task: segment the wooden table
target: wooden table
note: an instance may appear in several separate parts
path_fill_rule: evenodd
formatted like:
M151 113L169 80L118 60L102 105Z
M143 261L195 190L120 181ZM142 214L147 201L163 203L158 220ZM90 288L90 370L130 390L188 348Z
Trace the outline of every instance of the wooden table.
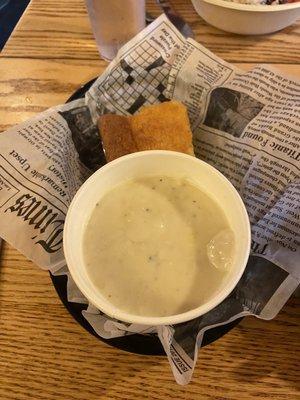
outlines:
M1 254L0 283L0 400L23 399L43 400L54 399L193 399L300 399L299 353L299 299L292 298L274 321L267 322L248 317L237 327L221 339L201 351L192 383L185 387L178 386L174 381L166 358L134 355L109 347L87 333L70 316L58 298L47 273L41 270L6 243ZM89 26L83 0L33 0L0 56L0 132L51 106L64 102L75 89L101 72L108 64L100 59ZM272 35L257 37L243 37L224 33L208 25L198 17L188 0L177 0L173 3L194 29L197 40L221 57L246 69L258 62L275 64L280 70L299 77L300 47L299 41L300 25L296 24ZM148 2L148 10L158 16L159 11L153 0Z

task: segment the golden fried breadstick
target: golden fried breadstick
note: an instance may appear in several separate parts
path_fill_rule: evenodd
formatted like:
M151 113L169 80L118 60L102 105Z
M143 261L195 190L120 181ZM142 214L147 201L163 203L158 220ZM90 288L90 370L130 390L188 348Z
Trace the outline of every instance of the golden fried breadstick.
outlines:
M100 117L98 121L98 126L100 131L106 158L107 162L109 162L117 158L130 153L138 151L138 149L134 142L132 135L131 128L128 117L111 114L107 114Z
M131 116L120 116L111 114L107 114L100 117L98 123L101 136L106 156L108 162L123 155L138 151L149 150L171 150L194 155L192 141L192 134L190 128L186 107L178 101L171 101L144 107L138 114Z

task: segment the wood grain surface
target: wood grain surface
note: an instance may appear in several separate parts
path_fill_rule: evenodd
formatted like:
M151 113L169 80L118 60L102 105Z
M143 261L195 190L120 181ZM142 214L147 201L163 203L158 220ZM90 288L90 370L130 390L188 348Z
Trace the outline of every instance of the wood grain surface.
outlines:
M5 242L0 259L0 400L107 399L200 399L224 400L228 399L300 399L299 356L300 352L299 299L292 298L275 319L267 322L252 318L245 318L241 324L217 342L201 350L192 382L188 386L180 387L174 381L166 358L134 355L110 347L90 335L76 323L64 308L57 296L47 273L41 270ZM0 132L51 106L64 102L80 85L101 73L108 63L100 59L88 23L83 0L32 0L30 6L0 56ZM173 0L174 6L191 24L200 42L228 61L238 63L241 68L247 69L257 62L272 63L288 75L300 77L299 64L300 55L299 34L299 23L273 35L252 38L227 34L209 26L197 16L188 0ZM147 3L148 10L156 16L159 12L154 0Z
M26 15L21 21L5 48L4 53L7 57L55 58L66 59L89 59L98 60L99 56L96 46L93 40L89 24L86 15L84 0L32 0ZM300 25L296 23L280 32L268 35L256 36L243 36L227 33L210 26L198 16L189 0L173 0L174 8L189 22L195 33L196 40L221 57L230 62L243 62L282 63L287 64L300 62ZM149 0L147 4L148 11L155 15L162 13L154 0Z

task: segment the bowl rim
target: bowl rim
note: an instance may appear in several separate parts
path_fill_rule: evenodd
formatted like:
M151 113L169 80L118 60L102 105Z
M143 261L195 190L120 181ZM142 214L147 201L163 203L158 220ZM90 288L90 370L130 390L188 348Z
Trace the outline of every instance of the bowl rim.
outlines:
M258 4L260 5L254 5L249 4L237 3L231 1L223 0L192 0L193 3L202 2L208 3L217 6L231 9L240 11L261 12L277 12L289 10L300 9L300 1L293 3L284 4L266 5Z
M90 176L80 188L75 195L68 210L64 225L63 240L63 245L66 262L70 273L75 283L83 294L94 306L102 311L107 315L127 323L149 326L172 325L192 320L210 311L222 302L233 290L239 281L246 267L250 253L251 239L251 229L248 214L245 206L238 192L227 178L215 168L209 164L195 157L182 153L172 151L160 150L149 150L134 153L121 157L105 165ZM90 186L107 170L125 162L133 158L141 158L153 155L158 154L184 158L188 159L192 162L204 165L206 168L210 169L212 173L218 175L223 181L227 183L228 190L232 192L236 198L236 204L239 204L242 213L244 217L245 227L247 235L245 238L245 254L239 271L230 281L227 288L206 303L192 310L179 314L163 317L151 317L134 315L121 310L112 304L111 305L115 312L109 312L106 307L100 308L100 301L97 305L96 300L91 298L90 294L81 283L80 274L78 271L78 261L74 255L72 248L69 244L70 230L72 219L76 218L77 201L82 198L82 194L86 189L86 187Z

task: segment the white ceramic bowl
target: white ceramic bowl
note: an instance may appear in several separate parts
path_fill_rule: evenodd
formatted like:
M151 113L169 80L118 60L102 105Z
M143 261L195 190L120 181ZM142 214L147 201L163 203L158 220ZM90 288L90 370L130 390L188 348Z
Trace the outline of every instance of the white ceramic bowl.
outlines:
M250 226L248 216L244 205L238 193L228 180L219 172L208 164L194 157L171 151L146 151L131 154L120 158L106 165L93 174L82 186L76 194L69 208L64 227L64 251L69 270L77 286L91 303L108 315L122 321L147 325L169 325L191 320L211 310L227 297L239 281L247 263L250 249ZM222 282L218 292L211 300L197 308L181 314L164 317L147 317L129 314L117 308L102 296L101 292L94 286L87 273L85 265L82 246L84 231L90 216L97 202L116 185L132 178L139 178L146 175L161 175L177 177L186 177L216 200L224 211L238 240L231 270L226 279Z
M278 5L252 5L236 3L224 0L192 0L195 9L200 16L208 23L222 30L234 33L248 35L255 35L271 33L282 29L294 23L300 16L300 2Z

